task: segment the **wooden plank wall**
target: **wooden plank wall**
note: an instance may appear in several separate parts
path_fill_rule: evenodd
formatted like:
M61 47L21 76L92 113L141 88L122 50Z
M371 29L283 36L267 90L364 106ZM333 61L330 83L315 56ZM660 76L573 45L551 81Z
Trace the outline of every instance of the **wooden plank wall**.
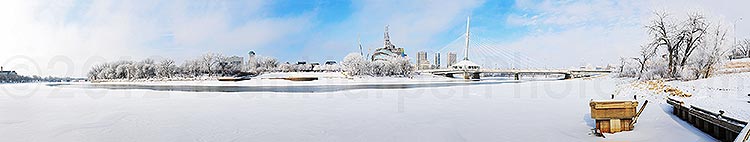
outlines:
M747 123L746 121L736 119L731 117L725 116L720 116L719 113L712 112L702 108L695 106L685 106L683 102L668 98L667 103L673 106L673 114L685 121L691 124L695 127L717 139L721 141L727 142L731 142L735 140L738 136L740 132Z

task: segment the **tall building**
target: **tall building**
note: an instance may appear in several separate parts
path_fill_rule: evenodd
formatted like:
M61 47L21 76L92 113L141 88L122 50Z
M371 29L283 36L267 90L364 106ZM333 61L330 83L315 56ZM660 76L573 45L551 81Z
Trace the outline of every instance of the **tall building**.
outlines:
M372 61L383 60L388 60L392 58L406 57L406 54L404 54L404 48L399 48L392 44L390 40L388 26L385 27L384 38L384 46L376 49L371 58Z
M427 52L423 51L421 51L417 53L417 68L418 70L429 69L431 65L430 64L428 60Z
M439 69L440 67L440 54L441 53L437 52L434 54L434 62L433 60L434 64L434 68L436 69Z
M456 54L455 52L449 52L448 55L447 67L449 67L457 63Z

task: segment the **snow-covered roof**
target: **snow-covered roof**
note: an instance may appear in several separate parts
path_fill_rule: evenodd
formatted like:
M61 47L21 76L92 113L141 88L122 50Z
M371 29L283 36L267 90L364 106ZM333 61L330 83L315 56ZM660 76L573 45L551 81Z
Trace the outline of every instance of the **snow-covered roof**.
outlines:
M479 65L468 60L463 60L453 65L454 66L479 66Z

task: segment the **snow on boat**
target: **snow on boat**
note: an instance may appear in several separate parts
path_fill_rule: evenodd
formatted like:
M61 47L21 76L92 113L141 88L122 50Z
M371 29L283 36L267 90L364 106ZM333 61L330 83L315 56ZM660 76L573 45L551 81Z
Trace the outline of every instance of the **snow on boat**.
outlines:
M648 102L645 102L640 111L636 112L636 107L638 106L638 102L634 100L590 100L591 118L595 119L596 123L596 129L603 133L615 133L623 131L629 131L633 129L633 125L636 121L638 116Z
M746 125L735 140L734 142L746 142L750 141L750 125Z

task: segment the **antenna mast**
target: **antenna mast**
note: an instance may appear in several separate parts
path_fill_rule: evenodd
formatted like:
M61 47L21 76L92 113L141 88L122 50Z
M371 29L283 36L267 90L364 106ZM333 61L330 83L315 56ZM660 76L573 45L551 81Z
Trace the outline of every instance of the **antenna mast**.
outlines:
M357 44L359 44L359 56L360 56L364 57L365 55L366 54L362 53L362 43L363 42L359 41L359 34L357 34Z
M468 59L469 45L469 35L470 31L469 33L470 21L470 17L467 17L466 34L465 51L464 60L470 60Z

